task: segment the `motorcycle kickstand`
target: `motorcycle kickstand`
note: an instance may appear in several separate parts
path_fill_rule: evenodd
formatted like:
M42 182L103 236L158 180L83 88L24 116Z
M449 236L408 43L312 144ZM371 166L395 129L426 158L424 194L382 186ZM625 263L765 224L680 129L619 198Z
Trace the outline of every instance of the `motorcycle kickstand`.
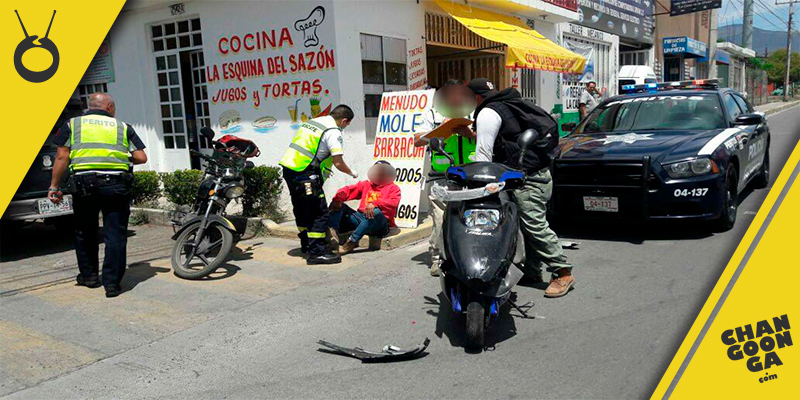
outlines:
M515 309L519 312L521 313L521 314L524 319L536 319L536 317L535 316L531 316L525 311L521 308L522 307L531 307L533 303L534 302L529 302L524 304L520 307L520 306L516 305L513 301L509 300L507 302Z

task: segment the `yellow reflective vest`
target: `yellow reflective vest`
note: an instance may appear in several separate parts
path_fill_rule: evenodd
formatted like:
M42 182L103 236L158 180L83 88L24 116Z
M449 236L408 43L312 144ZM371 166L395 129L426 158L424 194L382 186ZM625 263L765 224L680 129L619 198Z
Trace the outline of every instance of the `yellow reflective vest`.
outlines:
M120 120L104 115L92 114L73 118L69 121L71 133L70 138L70 171L99 170L113 170L128 171L130 166L129 155L129 146L127 134L127 124Z
M317 155L320 144L325 133L332 130L340 130L332 117L322 117L310 120L303 123L296 133L285 154L279 164L294 171L301 172L310 167L320 167L324 178L331 174L332 158L329 157L324 160L319 160Z

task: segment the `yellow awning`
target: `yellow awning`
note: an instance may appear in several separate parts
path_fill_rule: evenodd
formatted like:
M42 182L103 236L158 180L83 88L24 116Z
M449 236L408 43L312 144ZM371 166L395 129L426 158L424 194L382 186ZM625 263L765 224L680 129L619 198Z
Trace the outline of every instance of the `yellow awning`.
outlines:
M536 31L527 27L520 19L501 14L492 12L449 0L436 0L437 4L454 18L474 33L489 40L502 43L507 45L506 62L506 67L513 68L524 68L551 71L565 73L583 74L586 62L585 58L554 43Z

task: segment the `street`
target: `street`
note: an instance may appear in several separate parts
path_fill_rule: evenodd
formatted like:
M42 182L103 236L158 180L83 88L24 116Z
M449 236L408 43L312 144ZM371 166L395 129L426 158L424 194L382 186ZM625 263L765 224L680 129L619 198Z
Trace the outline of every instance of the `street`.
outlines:
M0 339L3 349L0 371L0 394L10 399L95 398L138 399L377 398L648 398L767 194L767 190L744 191L736 225L730 232L714 233L701 224L681 223L612 226L600 224L555 227L562 239L581 241L578 249L564 250L575 267L576 289L562 299L544 299L543 288L515 287L518 305L532 300L534 320L516 318L517 312L504 307L500 321L486 336L491 349L475 355L463 350L463 321L455 317L440 292L439 281L428 274L427 242L376 253L360 251L334 266L306 266L295 241L262 237L243 239L231 260L210 281L185 281L173 276L168 258L172 245L170 228L154 226L131 227L128 268L121 297L106 299L101 290L74 286L76 263L69 236L39 224L3 237L0 271ZM318 351L317 340L376 351L389 344L409 349L427 338L432 341L424 358L397 363L363 364L357 360ZM771 180L775 181L800 137L798 107L768 116L771 133Z

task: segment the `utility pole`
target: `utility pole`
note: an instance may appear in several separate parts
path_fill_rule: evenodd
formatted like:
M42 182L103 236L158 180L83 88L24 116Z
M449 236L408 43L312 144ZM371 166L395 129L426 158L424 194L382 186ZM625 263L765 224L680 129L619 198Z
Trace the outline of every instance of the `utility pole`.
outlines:
M741 45L745 48L752 48L753 44L752 41L753 19L753 12L754 0L744 0L743 7L742 38Z
M783 96L783 101L786 102L788 101L788 96L790 77L791 57L792 53L791 48L792 33L793 11L793 5L796 0L790 0L787 2L776 2L776 5L789 4L789 16L787 26L786 63L786 69L784 85Z
M709 21L708 58L708 78L713 79L717 78L715 52L717 37L717 10L712 8L709 12Z

